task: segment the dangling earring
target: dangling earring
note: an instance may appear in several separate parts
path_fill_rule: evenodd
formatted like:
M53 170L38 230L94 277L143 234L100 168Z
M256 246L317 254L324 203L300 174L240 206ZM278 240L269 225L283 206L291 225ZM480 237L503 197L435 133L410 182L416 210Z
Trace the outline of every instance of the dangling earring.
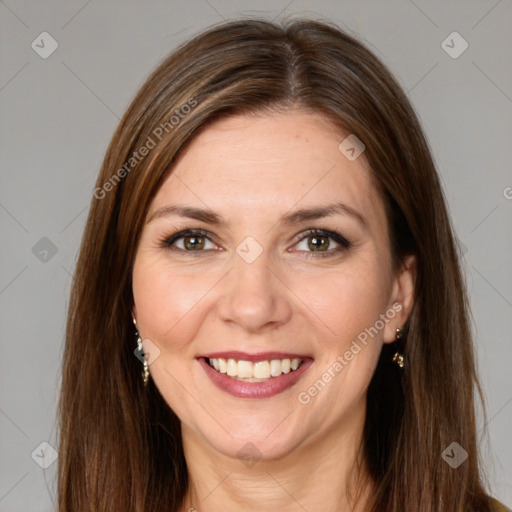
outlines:
M400 368L404 368L404 355L397 351L394 355L392 359L393 362L397 364ZM397 328L396 331L396 338L394 339L398 340L401 339L403 334L403 330L401 328Z
M142 340L137 329L136 320L137 319L133 318L133 322L135 326L136 330L137 344L137 348L138 352L143 354L144 359L143 364L143 371L141 374L143 378L143 382L145 387L147 384L149 379L149 375L148 364L146 356L143 352Z

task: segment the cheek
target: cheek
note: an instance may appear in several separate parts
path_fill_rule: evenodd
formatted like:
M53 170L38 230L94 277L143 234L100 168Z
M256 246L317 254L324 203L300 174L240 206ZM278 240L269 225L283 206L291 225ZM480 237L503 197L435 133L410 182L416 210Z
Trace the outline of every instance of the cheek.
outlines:
M201 275L188 275L167 269L165 265L153 263L150 257L142 256L135 261L133 273L133 291L139 326L143 336L155 341L159 345L165 344L167 349L173 352L181 349L192 338L202 322L201 313L201 301L212 285L208 284L208 279Z
M327 278L316 280L316 286L302 287L299 292L306 298L305 302L315 314L314 325L318 327L316 371L304 383L299 390L298 399L301 404L312 403L318 425L325 427L336 422L356 404L360 404L373 375L378 361L382 345L383 330L378 322L385 310L389 296L389 282L386 278L386 273L376 264L335 271Z
M345 345L349 345L361 333L375 325L381 314L385 313L385 309L389 299L389 283L385 276L385 272L375 264L367 264L356 267L335 270L316 279L297 282L297 295L303 298L303 302L315 315L317 325L323 325L325 334L324 343L331 345L336 349L341 350ZM379 328L378 339L383 334Z

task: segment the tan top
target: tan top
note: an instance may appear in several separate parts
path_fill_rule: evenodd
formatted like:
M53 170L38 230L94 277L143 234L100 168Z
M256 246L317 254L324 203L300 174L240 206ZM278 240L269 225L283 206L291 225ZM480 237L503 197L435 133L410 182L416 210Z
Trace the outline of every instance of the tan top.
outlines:
M495 499L491 498L492 508L492 512L510 512L510 509Z

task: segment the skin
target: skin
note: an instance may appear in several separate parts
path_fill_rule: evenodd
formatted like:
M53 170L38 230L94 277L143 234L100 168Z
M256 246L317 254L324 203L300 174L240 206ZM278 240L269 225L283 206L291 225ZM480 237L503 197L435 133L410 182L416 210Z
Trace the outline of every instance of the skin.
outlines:
M348 475L355 476L354 465L364 426L367 389L384 343L394 342L397 327L404 326L412 308L416 263L411 255L397 272L393 273L384 205L373 184L363 155L351 162L337 149L344 136L319 115L294 109L280 113L236 116L220 120L199 133L178 159L172 171L152 201L138 247L133 272L134 314L146 349L160 354L150 364L150 377L182 423L183 442L191 483L182 511L193 507L199 511L362 511L372 484L369 480L362 489L362 497L356 508L350 508L347 495ZM315 362L293 387L273 397L262 399L235 398L214 385L196 359L200 353L235 350L254 353L273 350L309 354ZM298 209L342 202L365 217L365 226L355 216L339 213L319 219L284 225L278 223L282 216ZM226 227L172 215L151 218L157 210L172 203L210 209L226 220ZM353 340L394 306L401 306L372 339L337 373L332 364L349 349ZM186 228L207 230L214 240L200 239L203 249L186 251L183 238L175 242L173 251L161 241ZM322 240L320 251L309 243L314 236L303 234L309 227L338 232L351 242L351 248L335 251L340 245L333 239ZM264 250L256 260L248 264L235 250L250 235ZM299 393L305 392L330 368L334 377L305 405L298 400ZM236 454L250 441L258 460L250 468ZM327 256L310 259L321 252ZM363 466L359 474L367 477Z

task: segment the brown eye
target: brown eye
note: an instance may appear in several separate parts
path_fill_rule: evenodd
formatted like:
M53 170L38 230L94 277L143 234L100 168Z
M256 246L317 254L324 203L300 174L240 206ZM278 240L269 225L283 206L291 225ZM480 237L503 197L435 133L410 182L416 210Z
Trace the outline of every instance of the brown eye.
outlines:
M184 243L185 248L188 250L196 250L203 249L205 244L204 239L203 237L191 236L185 236L187 237L183 237Z
M201 230L190 230L181 231L169 237L162 241L162 246L174 250L186 252L207 252L208 250L215 249L215 245L211 240L208 232ZM212 246L208 246L209 243Z
M328 249L329 247L329 241L328 237L322 236L315 236L311 237L308 237L308 247L313 251L323 251Z
M353 245L348 240L339 233L323 230L315 229L311 229L302 234L302 236L296 246L296 252L303 252L305 257L313 258L334 256L345 250L349 249Z

